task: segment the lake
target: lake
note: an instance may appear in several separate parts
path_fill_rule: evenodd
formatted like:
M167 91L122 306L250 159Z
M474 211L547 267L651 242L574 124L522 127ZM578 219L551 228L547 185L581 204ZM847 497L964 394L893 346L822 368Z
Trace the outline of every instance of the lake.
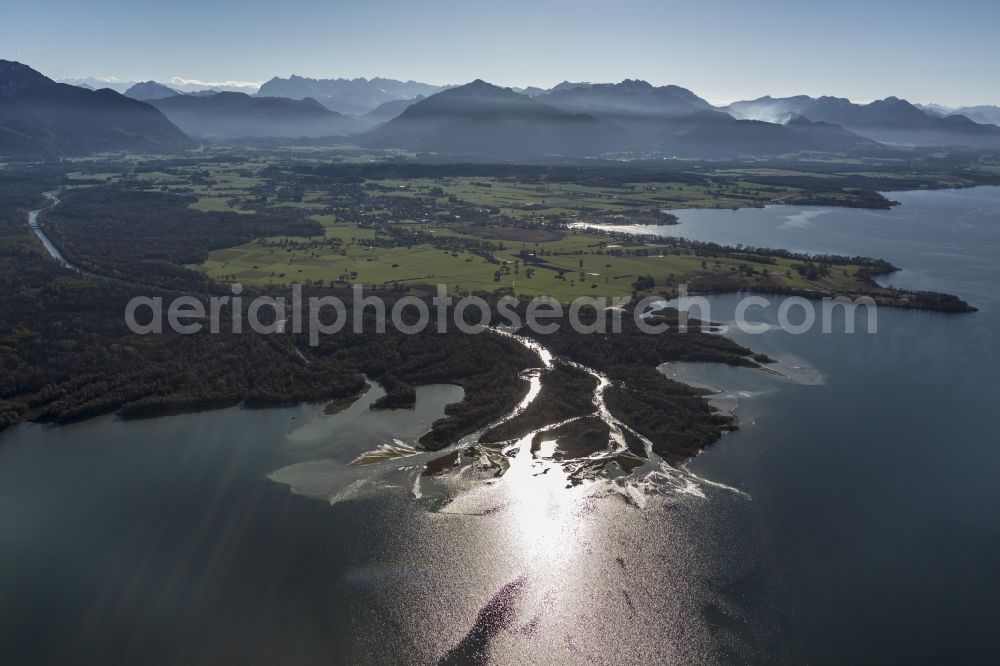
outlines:
M103 418L66 427L21 426L0 435L0 651L5 663L295 664L461 662L477 651L497 663L991 663L1000 648L995 598L1000 591L1000 449L994 414L1000 371L1000 187L888 194L903 205L888 211L796 207L678 211L681 224L640 230L722 243L882 257L905 269L884 279L887 284L957 293L981 311L958 315L881 308L877 333L744 334L730 325L729 336L777 359L785 378L743 368L668 364L667 375L720 389L718 405L736 409L742 425L689 464L695 484L648 478L636 485L593 483L569 488L555 473L537 474L515 462L503 479L446 485L426 483L417 472L427 458L408 446L463 393L454 386L421 387L416 410L371 412L379 387L342 414L323 418L318 406L256 411L233 409L134 422ZM712 320L730 322L738 296L712 297ZM349 465L361 455L388 448L392 465ZM774 311L755 309L751 314L773 324Z

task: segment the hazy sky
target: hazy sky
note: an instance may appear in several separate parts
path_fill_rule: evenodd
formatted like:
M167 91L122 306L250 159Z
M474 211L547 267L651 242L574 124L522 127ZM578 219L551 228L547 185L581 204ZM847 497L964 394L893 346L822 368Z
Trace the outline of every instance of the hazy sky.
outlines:
M439 83L463 83L478 77L502 85L552 85L563 80L615 81L638 77L656 84L676 83L716 102L765 95L832 94L862 101L893 95L919 102L1000 104L1000 3L995 0L912 0L766 1L704 0L684 3L665 0L571 1L519 0L485 3L424 0L281 0L172 0L13 0L5 3L0 24L0 58L20 60L54 78L93 76L135 80L261 81L294 73L316 77L383 76Z

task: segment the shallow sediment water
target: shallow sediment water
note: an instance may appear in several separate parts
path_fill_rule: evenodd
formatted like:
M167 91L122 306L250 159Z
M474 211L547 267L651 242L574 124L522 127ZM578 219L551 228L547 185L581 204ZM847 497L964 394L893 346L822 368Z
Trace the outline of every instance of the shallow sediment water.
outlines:
M469 663L838 663L990 662L1000 644L995 596L1000 592L1000 450L994 415L1000 364L1000 188L888 194L903 204L889 211L776 206L762 209L679 211L680 225L636 230L710 241L885 258L904 269L883 279L891 285L956 293L981 309L967 316L879 308L877 334L845 334L838 319L832 332L744 334L731 322L738 295L712 297L710 316L738 341L777 359L781 375L717 365L668 364L661 369L672 378L718 389L714 403L739 415L742 426L687 465L688 474L646 467L633 478L568 484L563 467L534 459L525 440L506 449L510 468L502 477L476 476L470 468L440 481L420 475L431 455L412 445L462 392L457 386L420 387L415 410L370 411L378 386L342 414L324 417L319 406L257 411L234 409L133 422L102 418L66 427L21 426L0 435L0 655L5 663L188 664ZM750 316L774 325L776 309L757 309Z

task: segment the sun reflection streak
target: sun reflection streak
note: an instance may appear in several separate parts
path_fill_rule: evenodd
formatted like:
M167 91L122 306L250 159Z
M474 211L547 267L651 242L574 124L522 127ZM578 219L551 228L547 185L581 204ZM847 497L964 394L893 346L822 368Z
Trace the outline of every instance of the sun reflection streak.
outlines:
M582 489L570 486L567 472L563 465L541 457L536 459L531 446L531 435L520 440L514 446L517 452L504 479L504 490L509 499L508 528L519 541L524 555L536 565L561 563L565 564L571 561L582 537L580 532L585 522L578 519ZM554 448L554 440L542 440L539 453L543 455Z

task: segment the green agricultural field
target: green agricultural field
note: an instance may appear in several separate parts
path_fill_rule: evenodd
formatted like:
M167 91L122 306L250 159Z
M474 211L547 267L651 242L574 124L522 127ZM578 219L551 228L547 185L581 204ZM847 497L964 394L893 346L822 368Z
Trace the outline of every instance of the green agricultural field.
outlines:
M634 293L634 284L640 276L652 276L656 285L649 292L674 293L679 284L723 277L749 287L759 282L800 290L817 290L843 293L866 288L855 275L857 266L835 266L828 276L809 281L793 268L799 261L777 258L773 264L752 263L743 258L697 256L692 251L653 244L618 244L604 236L582 232L566 233L561 239L541 242L506 241L504 249L493 253L493 262L470 250L443 250L424 243L410 247L373 247L365 243L379 237L374 229L335 224L331 216L315 216L325 227L325 239L336 239L341 243L336 248L300 238L264 238L239 247L214 251L200 269L214 279L260 285L311 282L374 285L447 285L451 293L470 292L508 293L525 296L548 295L566 303L579 296L628 296ZM453 228L439 227L433 233L452 238L476 239ZM744 274L748 266L753 266L754 274Z
M799 189L767 187L741 181L705 186L665 182L645 182L627 183L622 187L596 187L571 183L524 183L507 179L463 177L455 178L396 180L392 179L367 181L373 185L387 189L386 193L396 196L430 198L444 205L451 196L468 204L495 208L510 216L527 217L585 212L612 213L634 211L639 208L743 207L776 201L783 197L800 193Z
M410 287L443 284L453 293L486 292L531 296L548 295L565 302L582 295L625 296L640 292L672 294L685 282L693 292L744 289L806 293L876 294L881 290L859 275L859 266L835 264L818 269L798 259L752 257L740 252L710 252L659 244L565 228L568 221L613 222L606 216L623 215L642 222L665 221L658 211L700 207L733 208L780 203L821 203L825 205L888 205L868 184L895 184L873 165L838 162L819 170L749 166L678 173L656 181L656 173L636 171L633 182L597 171L579 176L581 182L568 182L566 173L530 171L523 177L506 174L396 178L368 178L354 167L330 170L344 155L318 152L286 155L270 153L219 154L184 160L140 159L117 163L117 172L106 161L80 162L67 177L68 187L107 186L193 195L189 207L200 211L251 214L269 211L319 221L324 232L314 237L273 237L256 239L237 247L216 250L197 268L216 280L265 286L295 283L352 284ZM913 187L942 185L929 176L898 171L901 183ZM357 164L377 162L377 156L357 152Z

